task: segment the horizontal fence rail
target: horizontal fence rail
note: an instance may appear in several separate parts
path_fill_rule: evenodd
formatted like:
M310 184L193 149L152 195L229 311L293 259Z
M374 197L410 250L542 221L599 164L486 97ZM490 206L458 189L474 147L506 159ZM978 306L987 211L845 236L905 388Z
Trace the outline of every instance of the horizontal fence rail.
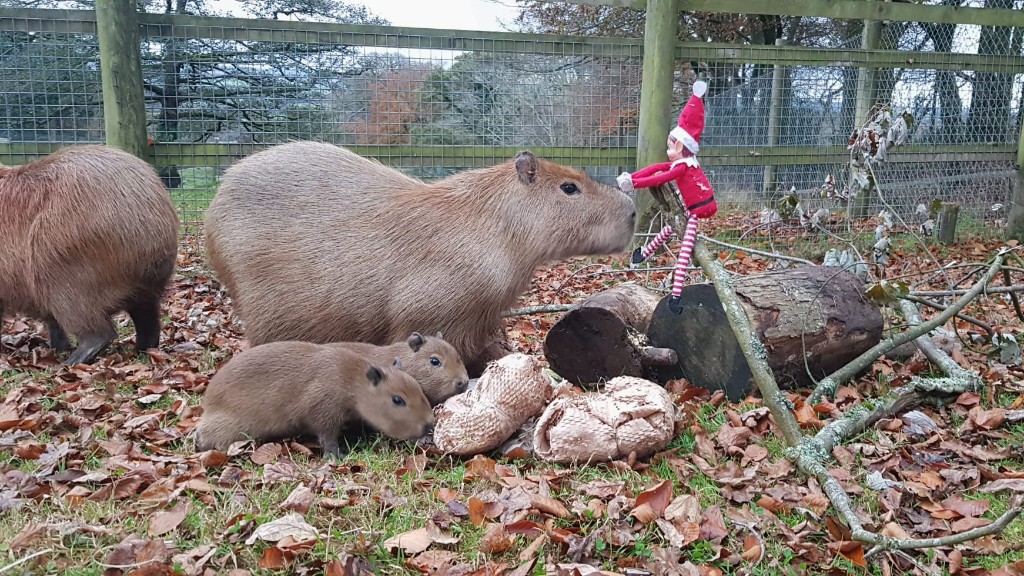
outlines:
M643 39L448 30L140 13L138 17L151 154L180 210L188 233L196 232L222 172L232 161L265 147L299 138L336 143L426 180L503 161L525 148L556 162L584 168L594 177L612 185L618 172L636 167ZM827 176L845 183L849 154L845 144L854 127L857 75L870 68L877 76L878 102L913 112L916 122L908 144L894 152L877 173L886 196L870 210L891 209L909 217L933 199L959 201L965 214L984 222L1004 216L995 206L1006 201L1018 152L1024 82L1024 56L1018 53L986 54L963 42L977 36L978 26L1024 26L1022 12L854 0L680 0L681 10L898 21L885 29L878 49L862 49L859 32L838 45L805 46L678 42L673 50L678 72L672 113L662 121L667 134L688 91L684 75L692 64L710 85L700 158L726 205L759 211L792 190L815 202ZM104 141L102 93L94 11L0 7L0 164L23 164L68 144ZM644 9L645 1L574 1L578 3Z

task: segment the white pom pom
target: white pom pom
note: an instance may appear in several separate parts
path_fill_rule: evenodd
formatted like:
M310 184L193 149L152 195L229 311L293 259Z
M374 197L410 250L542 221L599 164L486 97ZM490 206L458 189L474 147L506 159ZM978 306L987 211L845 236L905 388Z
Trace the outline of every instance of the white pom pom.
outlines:
M692 87L692 94L699 98L703 97L707 90L707 82L700 80L696 80Z

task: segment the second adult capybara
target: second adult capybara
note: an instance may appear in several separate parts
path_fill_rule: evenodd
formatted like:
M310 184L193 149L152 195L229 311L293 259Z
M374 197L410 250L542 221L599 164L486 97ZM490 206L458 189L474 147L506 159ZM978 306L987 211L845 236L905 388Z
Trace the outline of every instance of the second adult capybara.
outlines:
M255 344L279 340L393 342L416 330L426 333L441 331L459 353L472 377L481 373L489 359L483 349L502 329L502 315L527 289L534 270L541 265L575 256L615 253L626 250L635 228L635 204L618 189L593 181L584 172L547 161L525 151L503 164L466 171L427 183L345 149L325 143L295 142L266 148L239 161L227 170L205 217L207 254L219 280L226 286L248 339Z
M178 215L155 169L143 160L116 148L99 145L65 147L42 159L14 168L0 166L0 319L6 310L46 320L50 345L60 352L71 349L68 333L77 339L77 347L64 363L90 362L117 337L111 314L126 310L136 328L136 348L140 351L159 345L160 305L174 267L177 251Z
M400 361L402 369L418 381L431 406L436 406L452 396L466 391L468 384L468 374L463 362L455 349L443 339L443 334L439 332L434 336L426 336L414 331L407 339L384 346L355 342L331 343L330 345L343 347L358 354L372 363L385 364L396 358Z
M196 446L198 450L219 449L226 450L231 443L245 438L270 439L306 434L316 436L325 455L340 456L338 438L346 427L365 423L389 437L401 440L416 439L430 432L434 423L433 412L417 381L392 361L379 364L371 363L359 354L342 347L284 340L251 348L232 358L217 371L209 383L202 402L203 412L196 430Z

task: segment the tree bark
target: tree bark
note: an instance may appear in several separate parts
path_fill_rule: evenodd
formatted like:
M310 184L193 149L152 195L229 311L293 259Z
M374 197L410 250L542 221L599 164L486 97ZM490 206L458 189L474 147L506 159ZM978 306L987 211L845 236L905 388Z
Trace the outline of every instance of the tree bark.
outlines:
M807 386L838 369L880 341L883 327L881 312L864 297L863 283L854 274L838 268L809 266L779 272L735 278L732 286L743 305L753 333L764 346L768 364L781 387ZM677 316L667 309L667 297L654 312L648 331L652 346L674 348L680 360L675 366L651 368L652 376L661 382L685 376L692 384L713 390L722 389L732 401L740 400L752 389L751 372L714 288L707 284L686 286L682 292L683 312Z
M549 330L544 342L544 353L552 370L568 381L582 386L591 385L620 375L643 376L648 366L663 364L674 365L678 360L674 350L651 348L645 334L660 296L634 283L624 283L590 296L573 307Z

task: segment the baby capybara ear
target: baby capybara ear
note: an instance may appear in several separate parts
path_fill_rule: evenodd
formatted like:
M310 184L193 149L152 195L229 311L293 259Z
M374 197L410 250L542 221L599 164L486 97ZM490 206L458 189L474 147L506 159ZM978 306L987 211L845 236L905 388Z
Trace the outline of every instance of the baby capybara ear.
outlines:
M438 331L436 334L436 338L443 340L443 335L441 331Z
M418 332L413 332L406 341L414 352L418 352L419 348L425 343L425 338Z
M383 373L378 367L374 366L370 366L366 373L367 378L370 380L373 386L377 386L383 378Z
M535 182L538 165L537 159L533 153L527 150L519 153L515 159L515 165L519 181L525 184L530 184Z

